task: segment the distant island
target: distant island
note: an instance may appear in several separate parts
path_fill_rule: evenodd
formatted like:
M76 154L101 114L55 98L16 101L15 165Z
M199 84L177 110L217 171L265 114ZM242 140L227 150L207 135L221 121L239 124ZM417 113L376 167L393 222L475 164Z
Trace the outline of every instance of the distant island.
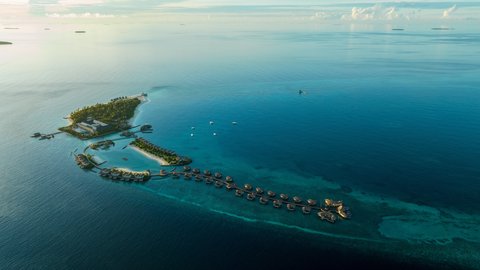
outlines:
M80 30L76 31L74 32L76 33L86 33L86 31Z
M5 41L0 41L0 45L12 45L13 43Z
M134 116L136 108L144 101L145 93L138 96L128 97L121 97L112 99L107 103L103 103L85 107L78 109L70 114L67 118L70 122L70 125L58 129L82 139L89 139L114 133L129 129L131 126L128 121Z
M434 27L430 29L434 30L438 30L442 31L449 30L455 30L453 28L443 27Z

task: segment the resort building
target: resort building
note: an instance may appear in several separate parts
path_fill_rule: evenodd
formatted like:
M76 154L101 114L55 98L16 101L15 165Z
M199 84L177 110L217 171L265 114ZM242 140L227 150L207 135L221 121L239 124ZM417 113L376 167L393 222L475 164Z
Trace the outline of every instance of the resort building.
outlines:
M100 121L94 119L90 117L89 117L83 122L81 122L77 124L79 128L80 128L92 134L98 133L106 130L110 127L109 125Z

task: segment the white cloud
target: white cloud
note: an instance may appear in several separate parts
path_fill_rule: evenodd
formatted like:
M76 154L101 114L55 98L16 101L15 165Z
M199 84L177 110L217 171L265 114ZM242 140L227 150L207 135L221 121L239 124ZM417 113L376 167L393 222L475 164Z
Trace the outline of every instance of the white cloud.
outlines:
M70 6L77 6L94 5L102 4L105 2L102 0L59 0L58 3L59 5Z
M444 10L443 13L443 18L447 18L451 16L449 15L451 15L458 9L456 5L454 5L448 9Z
M85 13L80 13L82 14L74 13L63 14L55 13L50 13L46 14L47 17L54 18L113 18L116 16L111 14L91 13L87 12Z
M314 13L315 14L310 17L311 20L324 20L333 19L337 19L341 17L341 13L339 14L340 13L333 11L327 10L325 11L318 11Z
M381 5L375 5L367 8L361 8L353 7L349 15L343 15L341 19L348 20L387 20L404 19L408 19L411 17L401 14L397 8L393 6L391 7L384 7Z
M0 0L0 5L27 5L29 2L29 0Z

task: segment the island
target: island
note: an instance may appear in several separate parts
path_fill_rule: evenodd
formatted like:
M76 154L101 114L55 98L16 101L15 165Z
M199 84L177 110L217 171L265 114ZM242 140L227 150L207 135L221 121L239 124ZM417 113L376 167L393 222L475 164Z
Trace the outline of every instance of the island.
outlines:
M104 179L116 182L145 184L151 180L157 180L169 178L176 180L182 178L187 181L194 179L195 183L203 182L207 185L213 185L219 190L229 192L233 191L234 195L239 198L245 198L249 201L257 201L262 205L272 204L274 210L284 207L289 212L293 212L300 208L302 214L306 216L316 210L316 216L321 220L331 223L335 223L340 219L351 219L351 211L342 201L326 198L323 204L312 198L305 200L298 196L292 196L291 201L286 193L280 193L278 197L273 190L265 190L259 186L255 187L249 183L241 184L235 182L231 176L224 176L219 172L212 173L209 169L203 171L198 168L191 168L187 165L192 163L192 159L188 157L179 155L175 152L156 145L144 138L138 136L138 134L153 133L153 127L149 124L139 125L132 127L130 122L135 115L137 107L146 100L147 93L129 97L125 96L112 99L108 102L85 107L76 110L66 117L70 122L68 126L59 128L60 132L45 134L36 131L31 137L40 140L53 139L55 135L65 132L81 139L92 139L102 136L118 133L118 136L94 141L84 148L82 153L76 153L78 148L71 152L75 159L76 163L81 169L96 173ZM157 161L160 166L173 166L170 171L155 166L150 168L146 167L134 170L127 167L105 166L108 161L99 160L92 151L108 151L116 146L115 142L122 140L132 140L117 151L121 151L129 147L146 157ZM183 169L176 170L182 165Z
M167 165L177 166L188 165L193 161L189 157L179 156L173 151L166 149L160 147L153 144L147 140L142 138L137 138L129 144L135 149L148 157L155 159L162 165L169 166Z
M13 43L5 41L0 41L0 45L12 45Z
M89 139L98 137L127 130L131 128L129 121L134 115L137 108L145 99L146 94L130 97L120 97L112 99L108 102L85 107L72 112L67 118L71 123L67 126L59 128L59 130L70 134L82 139Z

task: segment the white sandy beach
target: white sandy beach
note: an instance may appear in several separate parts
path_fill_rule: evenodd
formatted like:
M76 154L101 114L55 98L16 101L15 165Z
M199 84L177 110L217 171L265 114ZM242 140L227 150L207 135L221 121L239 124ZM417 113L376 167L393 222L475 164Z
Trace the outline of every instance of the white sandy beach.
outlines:
M140 112L140 107L141 105L149 102L150 100L146 97L142 95L137 95L133 96L130 96L130 98L138 98L141 102L137 108L136 108L134 112L134 116L128 120L129 125L134 126L134 122L135 120L138 116Z
M144 156L148 158L156 161L162 166L169 166L170 164L168 162L161 158L153 155L147 152L146 152L139 148L135 146L132 145L129 147L138 152Z
M115 171L116 170L128 173L144 173L148 171L136 171L128 168L120 167L115 167Z

